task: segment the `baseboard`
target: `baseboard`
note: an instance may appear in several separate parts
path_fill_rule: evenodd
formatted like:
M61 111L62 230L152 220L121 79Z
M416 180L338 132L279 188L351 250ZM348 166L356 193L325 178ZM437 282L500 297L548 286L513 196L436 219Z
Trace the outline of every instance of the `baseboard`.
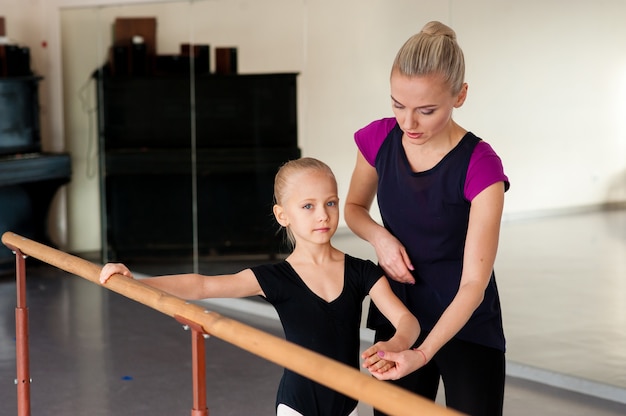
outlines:
M576 206L563 207L543 210L535 210L509 213L505 212L502 217L502 222L509 222L522 221L545 218L576 215L607 211L623 210L626 209L626 201L617 201L615 202L610 202L595 204Z
M506 372L508 376L519 378L579 393L612 401L626 404L626 390L622 388L615 386L576 377L526 365L514 362L507 361L507 368Z

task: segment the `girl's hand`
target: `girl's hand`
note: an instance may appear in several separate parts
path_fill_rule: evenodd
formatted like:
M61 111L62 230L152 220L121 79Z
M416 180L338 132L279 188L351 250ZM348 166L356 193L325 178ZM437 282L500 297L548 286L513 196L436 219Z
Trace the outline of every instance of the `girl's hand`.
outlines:
M391 369L395 364L395 363L382 358L379 354L385 346L385 342L379 342L374 345L370 347L361 354L363 361L362 367L367 369L371 372L385 372Z
M368 348L360 355L363 360L363 368L367 368L371 372L383 373L389 370L396 365L393 361L388 360L381 355L386 351L392 350L393 348L388 342L380 341Z
M101 284L105 284L112 275L116 274L120 274L130 278L134 278L132 274L128 268L124 264L118 263L108 263L103 266L100 273L99 280Z
M379 351L378 354L382 359L388 362L393 362L395 365L386 369L377 370L373 367L367 368L374 377L380 380L396 380L405 376L425 365L427 361L423 352L416 350L406 350L399 352L393 352Z

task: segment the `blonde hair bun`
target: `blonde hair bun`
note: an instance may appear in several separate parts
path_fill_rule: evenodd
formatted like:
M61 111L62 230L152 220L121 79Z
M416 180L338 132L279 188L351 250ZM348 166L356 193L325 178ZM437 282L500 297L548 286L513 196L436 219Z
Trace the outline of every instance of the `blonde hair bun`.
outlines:
M465 66L463 53L456 40L456 33L449 26L437 21L431 21L424 26L422 30L408 39L398 52L392 66L391 76L395 73L407 76L426 76L433 75L440 76L448 85L453 94L458 94L464 84Z
M450 38L454 41L458 40L457 39L456 34L454 30L448 26L438 21L431 21L424 25L421 31L422 33L433 36L445 36Z

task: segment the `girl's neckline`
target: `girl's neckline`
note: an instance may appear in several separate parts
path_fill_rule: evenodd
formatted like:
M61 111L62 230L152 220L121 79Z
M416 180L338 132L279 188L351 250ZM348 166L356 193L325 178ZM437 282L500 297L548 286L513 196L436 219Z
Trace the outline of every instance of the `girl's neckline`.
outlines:
M346 281L345 277L346 271L346 260L347 254L343 253L342 283L342 288L338 295L334 299L328 300L321 296L310 287L304 280L293 265L285 258L284 263L291 269L294 274L306 289L313 295L320 300L329 305L338 301L343 295L345 291Z

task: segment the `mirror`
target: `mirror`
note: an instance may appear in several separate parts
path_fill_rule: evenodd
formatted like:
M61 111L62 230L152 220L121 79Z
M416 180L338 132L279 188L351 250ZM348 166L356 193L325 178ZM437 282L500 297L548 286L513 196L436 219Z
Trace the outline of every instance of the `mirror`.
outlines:
M149 263L165 258L177 260L177 272L201 271L203 261L229 254L266 257L278 254L280 247L271 211L273 177L279 164L298 155L297 79L304 66L305 13L303 1L275 0L261 2L201 0L62 9L61 26L66 143L74 158L72 183L69 194L69 214L81 224L79 246L100 249L102 260Z

